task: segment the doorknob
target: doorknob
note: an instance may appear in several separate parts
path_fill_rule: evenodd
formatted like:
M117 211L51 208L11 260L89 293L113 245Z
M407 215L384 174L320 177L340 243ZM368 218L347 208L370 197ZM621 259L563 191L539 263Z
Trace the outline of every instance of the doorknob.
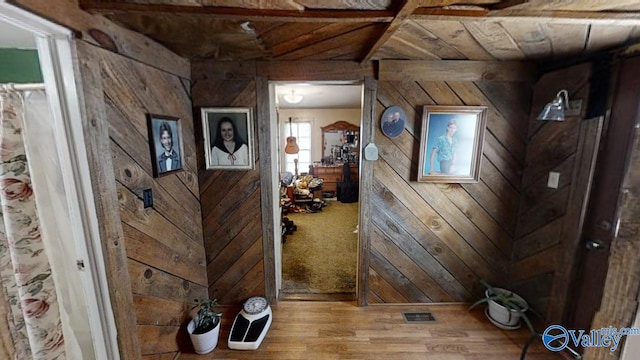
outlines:
M604 250L607 248L606 244L602 241L598 239L590 239L585 242L585 247L589 250Z

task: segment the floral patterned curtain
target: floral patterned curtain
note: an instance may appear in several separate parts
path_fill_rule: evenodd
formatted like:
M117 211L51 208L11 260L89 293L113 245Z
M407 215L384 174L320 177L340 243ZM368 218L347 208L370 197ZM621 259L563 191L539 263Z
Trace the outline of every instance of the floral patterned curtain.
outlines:
M28 98L17 92L0 93L0 201L1 205L0 224L0 279L2 283L2 292L8 304L9 310L7 326L12 337L16 359L66 359L61 320L51 269L40 235L40 223L37 215L35 199L31 185L30 174L22 136L25 114L25 102L28 109Z

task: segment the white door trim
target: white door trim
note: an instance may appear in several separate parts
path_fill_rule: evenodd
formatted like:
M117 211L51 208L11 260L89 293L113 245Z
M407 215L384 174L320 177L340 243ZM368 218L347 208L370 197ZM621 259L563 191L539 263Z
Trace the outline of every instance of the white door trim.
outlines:
M61 238L59 233L47 235L44 228L42 235L46 245L64 250L66 264L51 267L55 277L67 280L62 283L56 281L56 289L84 309L61 309L63 321L70 321L66 328L73 332L72 337L78 340L70 352L81 351L83 355L98 359L119 359L116 328L111 305L91 181L82 125L81 97L76 86L75 48L72 43L72 32L67 29L0 0L0 19L33 33L36 39L39 59L53 121L54 147L60 167L58 176L62 178L67 212L66 217L72 226L68 231L72 239ZM42 141L35 138L25 129L25 142ZM29 159L33 168L47 159ZM82 333L87 328L91 334ZM34 182L35 189L38 184Z

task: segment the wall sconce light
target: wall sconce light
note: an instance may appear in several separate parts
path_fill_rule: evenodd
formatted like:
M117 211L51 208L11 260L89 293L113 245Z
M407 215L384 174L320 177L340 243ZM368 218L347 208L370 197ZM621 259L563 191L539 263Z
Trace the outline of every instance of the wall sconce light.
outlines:
M546 104L539 116L537 118L538 120L553 121L565 121L565 110L567 109L569 101L568 91L562 88L557 94L554 100Z
M293 89L291 92L291 94L285 94L283 97L285 101L292 104L296 104L302 101L303 100L303 96L295 93Z

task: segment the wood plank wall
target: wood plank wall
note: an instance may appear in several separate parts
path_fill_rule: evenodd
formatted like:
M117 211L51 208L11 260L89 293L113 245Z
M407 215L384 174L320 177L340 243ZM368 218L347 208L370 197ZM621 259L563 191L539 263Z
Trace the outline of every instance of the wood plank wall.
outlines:
M271 260L275 254L264 251L271 246L263 244L263 225L264 217L262 204L261 183L265 181L260 175L261 158L258 152L260 141L267 126L256 122L254 134L258 134L254 140L255 156L255 169L248 171L213 171L204 169L204 150L200 112L201 107L250 107L258 115L258 88L265 89L269 81L295 80L300 81L358 80L373 74L373 66L349 62L300 61L290 62L216 62L204 61L192 63L191 71L193 80L192 95L195 116L196 146L199 164L198 169L202 209L202 216L210 296L215 297L225 304L238 304L252 296L260 295L275 296L267 293L274 285L265 283L265 276L273 275L274 266L273 261L264 262L265 255ZM263 100L267 95L261 94ZM261 109L265 114L267 109ZM264 139L263 144L269 143Z
M512 288L526 298L533 307L545 316L546 322L553 321L560 322L564 311L564 303L571 279L570 264L574 259L565 256L575 251L575 245L566 245L579 230L575 224L571 226L578 215L570 207L580 198L575 192L580 186L580 179L578 173L582 154L579 150L580 138L580 126L584 115L568 118L565 122L541 121L535 119L546 103L553 99L560 89L567 89L571 100L583 99L583 115L588 104L589 86L592 65L587 63L544 74L534 87L527 139L527 149L522 178L522 193L517 213L518 217L513 248L513 262L509 271ZM560 172L559 185L557 189L546 187L549 171Z
M251 67L249 76L236 80L225 80L222 70L211 63L194 63L192 68L193 78L193 111L196 118L196 145L199 162L198 171L202 204L202 219L207 266L208 290L211 297L218 298L221 303L230 304L241 303L250 296L265 295L262 231L262 217L258 137L262 135L257 131L258 127L254 129L255 168L247 171L205 170L204 163L204 148L200 115L200 107L252 107L255 120L257 101L256 92L255 67ZM242 72L240 65L236 70Z
M407 63L394 63L383 66L387 79L378 81L376 114L381 114L387 106L401 105L407 114L407 129L400 138L388 139L377 130L375 140L382 158L374 163L370 205L374 209L362 225L371 228L370 245L369 290L365 298L370 303L392 303L470 301L481 293L476 281L480 278L505 286L516 227L520 181L524 159L529 116L530 80L534 74L532 68L518 63L506 64L501 68L484 62L469 62L460 67L458 82L449 64L442 62L422 62L422 67L412 63L413 80L406 80L407 73L402 71ZM258 278L262 273L259 226L253 222L260 218L259 172L222 172L204 171L201 164L199 173L210 293L229 302L239 302L262 289ZM451 105L485 105L489 106L488 129L485 139L480 183L475 184L429 184L416 182L420 127L423 106L428 104ZM337 68L289 65L287 74L279 72L283 67L261 64L225 64L204 62L192 64L194 107L209 106L255 106L255 74L278 80L320 80L323 73L336 80ZM198 158L203 162L202 135L196 135ZM388 79L396 74L404 79ZM443 80L443 71L447 72L447 81Z
M99 15L91 14L79 8L77 1L14 0L14 4L76 32L77 62L80 77L76 79L84 106L82 119L96 207L113 312L118 333L118 344L121 359L172 359L183 346L191 346L184 330L179 328L185 323L193 299L207 296L202 237L202 232L190 96L190 61L176 55L158 43L141 34L124 28ZM152 179L145 112L178 116L182 119L185 150L185 172L157 179ZM143 210L140 191L147 188L153 189L155 207ZM100 49L101 43L91 35L96 29L112 41L116 48Z
M521 81L534 74L529 73L521 74L519 80L483 81L483 74L475 75L475 81L469 79L475 64L460 68L458 81L455 73L450 73L447 80L440 79L437 69L425 64L411 64L411 74L401 73L409 69L401 63L381 63L381 79L378 84L376 113L380 114L390 105L400 105L407 114L406 131L399 137L391 139L383 135L377 125L375 138L380 150L380 159L374 163L372 196L373 208L370 223L361 226L372 226L368 303L409 303L471 301L481 294L477 279L484 279L496 285L507 286L505 274L509 269L513 238L516 228L520 181L525 153L530 93L528 83ZM475 184L437 184L416 182L423 106L432 104L443 105L488 105L488 120L483 150L480 181ZM402 82L393 80L402 76Z
M118 326L120 338L133 337L135 344L129 349L120 347L122 351L137 353L144 359L169 357L190 346L185 327L194 300L207 297L207 286L194 135L189 80L93 46L81 41L76 41L82 76L82 84L87 116L86 131L93 133L91 141L94 188L103 224L111 220L111 235L105 236L104 241L109 241L107 256L120 256L119 261L124 269L108 269L111 274L126 270L118 279L121 283L111 284L114 294L130 292L130 297L117 303L116 308L129 307L136 326L128 329ZM160 114L178 117L182 125L182 138L184 155L183 171L153 179L146 113ZM152 189L154 207L143 208L142 189ZM116 311L117 321L123 321L121 312ZM137 358L130 353L123 358ZM102 142L104 149L96 145Z

